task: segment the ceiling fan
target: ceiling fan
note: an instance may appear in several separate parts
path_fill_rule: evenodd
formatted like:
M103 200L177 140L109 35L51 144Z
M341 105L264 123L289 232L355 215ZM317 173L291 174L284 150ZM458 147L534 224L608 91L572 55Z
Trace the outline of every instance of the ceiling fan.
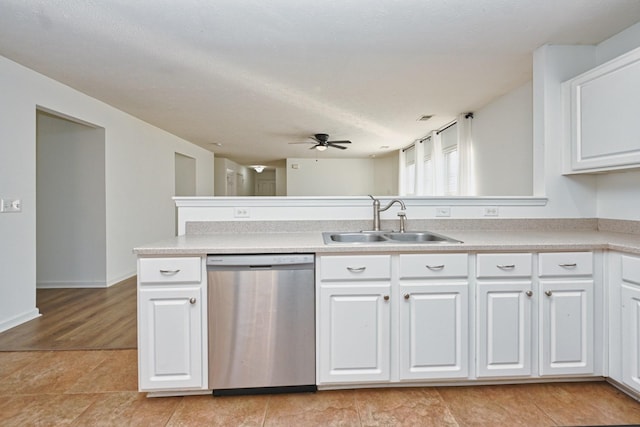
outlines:
M323 151L330 147L337 148L343 150L348 148L338 144L351 144L351 141L343 140L329 141L329 134L319 133L309 137L312 141L299 142L289 143L292 144L298 144L309 143L316 144L309 149L315 149L319 151Z

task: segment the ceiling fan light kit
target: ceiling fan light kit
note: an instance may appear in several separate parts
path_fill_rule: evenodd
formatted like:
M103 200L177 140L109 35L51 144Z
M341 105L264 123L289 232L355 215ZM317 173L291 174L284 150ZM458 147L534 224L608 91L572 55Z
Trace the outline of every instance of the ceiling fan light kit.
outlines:
M325 133L319 133L309 137L312 141L299 142L289 143L292 144L298 144L311 143L316 144L310 149L315 149L319 151L323 151L330 147L331 147L343 150L347 148L341 144L351 144L351 141L343 140L329 141L329 135Z

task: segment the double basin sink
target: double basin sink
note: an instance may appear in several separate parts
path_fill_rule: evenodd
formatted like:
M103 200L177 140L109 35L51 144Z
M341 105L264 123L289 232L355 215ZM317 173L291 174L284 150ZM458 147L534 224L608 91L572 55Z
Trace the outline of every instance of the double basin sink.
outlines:
M360 232L323 232L324 244L424 244L461 243L461 241L431 232L425 231L395 232L373 231L364 231Z

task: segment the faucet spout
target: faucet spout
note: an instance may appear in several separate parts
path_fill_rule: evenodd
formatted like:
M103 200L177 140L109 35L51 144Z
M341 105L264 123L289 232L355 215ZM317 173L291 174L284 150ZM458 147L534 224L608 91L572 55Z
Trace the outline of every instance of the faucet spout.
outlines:
M368 196L373 200L373 231L380 231L380 213L389 209L393 204L398 203L403 211L406 210L405 204L402 200L398 199L394 199L389 202L384 208L381 208L380 201L371 195ZM405 222L401 221L401 228L405 229L404 228L404 223Z

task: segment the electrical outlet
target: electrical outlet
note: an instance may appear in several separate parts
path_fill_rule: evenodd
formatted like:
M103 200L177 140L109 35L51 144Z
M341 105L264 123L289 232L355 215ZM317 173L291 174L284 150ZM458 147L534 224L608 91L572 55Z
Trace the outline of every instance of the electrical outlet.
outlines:
M450 217L451 213L450 207L436 207L436 217Z
M250 213L248 208L240 208L236 207L235 209L234 207L234 217L237 218L248 218L250 217Z
M5 213L16 213L21 212L22 205L20 199L0 199L0 212Z
M486 206L488 207L484 207L484 216L499 216L499 207L495 206L490 206L492 207Z

